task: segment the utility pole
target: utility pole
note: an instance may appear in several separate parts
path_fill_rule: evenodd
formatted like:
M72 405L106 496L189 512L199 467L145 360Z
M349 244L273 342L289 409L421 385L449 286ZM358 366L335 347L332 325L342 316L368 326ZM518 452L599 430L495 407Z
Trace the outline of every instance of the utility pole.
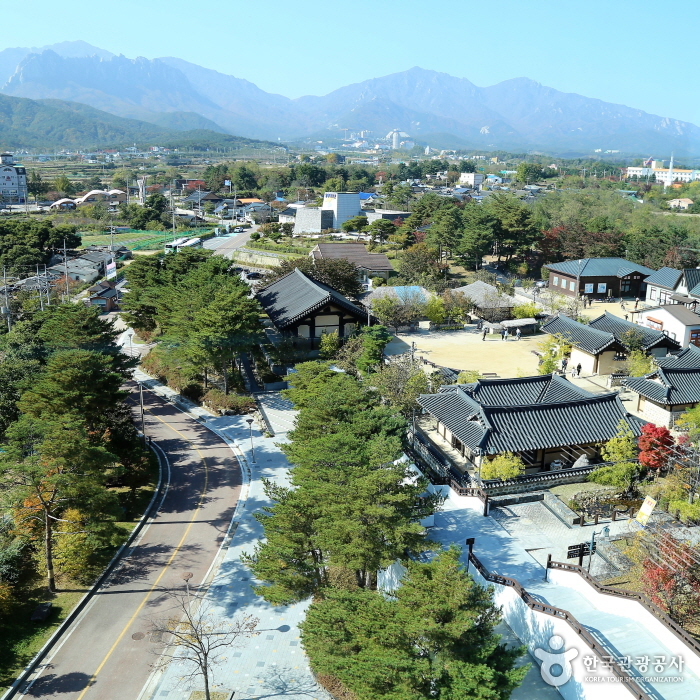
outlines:
M64 238L64 244L63 248L64 256L64 267L66 295L66 301L70 300L69 299L69 281L67 267L67 256L66 243L66 239Z
M4 266L3 269L4 293L5 299L5 307L7 316L8 332L11 331L11 312L10 305L8 297L7 288L7 282L6 269Z

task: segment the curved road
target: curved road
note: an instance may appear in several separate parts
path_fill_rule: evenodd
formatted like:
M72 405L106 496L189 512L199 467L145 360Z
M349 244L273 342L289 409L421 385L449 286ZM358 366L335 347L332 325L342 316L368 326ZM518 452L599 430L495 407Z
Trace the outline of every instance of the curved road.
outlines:
M167 456L162 500L132 548L51 653L22 698L59 698L63 700L136 700L146 682L162 645L149 634L151 619L167 616L172 604L163 593L166 589L184 591L183 573L192 572L191 587L200 586L204 581L226 534L238 500L241 484L241 469L230 448L216 435L153 393L145 391L146 432ZM138 403L137 387L131 384L132 398ZM138 423L141 414L135 406L134 416Z

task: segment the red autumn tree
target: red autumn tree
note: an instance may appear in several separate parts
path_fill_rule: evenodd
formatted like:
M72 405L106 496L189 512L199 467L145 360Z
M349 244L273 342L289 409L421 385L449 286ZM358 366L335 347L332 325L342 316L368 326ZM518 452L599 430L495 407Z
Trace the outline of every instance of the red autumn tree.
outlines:
M650 469L659 470L666 465L669 453L674 441L670 431L665 427L661 427L651 424L647 424L642 427L642 434L638 440L638 444L640 451L639 456L639 460L642 465Z

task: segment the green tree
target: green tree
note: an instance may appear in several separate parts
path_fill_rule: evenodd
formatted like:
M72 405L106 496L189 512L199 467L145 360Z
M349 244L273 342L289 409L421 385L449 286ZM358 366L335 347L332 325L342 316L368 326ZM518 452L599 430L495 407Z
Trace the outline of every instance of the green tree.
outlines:
M29 194L34 196L36 202L38 201L38 197L47 193L49 189L49 184L42 179L40 173L34 170L27 182L27 190Z
M626 421L621 420L618 427L616 436L603 445L600 450L603 460L611 464L598 468L589 475L589 481L621 489L626 493L631 491L642 470L639 464L635 461L638 451L636 441L633 434Z
M340 342L337 330L330 333L323 333L321 337L319 349L320 357L323 359L333 359L336 355L340 347Z
M76 189L72 182L64 175L60 175L54 179L52 185L53 189L61 194L66 197L70 196L75 193Z
M481 466L480 471L481 478L486 480L495 479L499 479L503 481L520 476L525 473L525 465L519 457L509 452L505 452L490 460L484 461Z
M428 564L406 561L407 573L391 597L364 590L332 590L311 605L301 626L302 640L314 672L336 678L359 700L392 700L396 698L439 698L486 700L507 700L523 678L528 668L515 669L515 662L524 652L523 648L507 649L494 630L500 619L499 611L493 604L488 590L475 584L459 563L460 551L456 547L442 552Z
M480 268L483 257L491 251L497 231L498 221L487 208L475 203L468 203L462 211L462 227L461 234L453 249L453 253L462 260L465 266L472 267L476 270Z
M341 228L344 232L348 233L354 231L362 231L366 227L368 223L368 218L364 215L359 215L349 219L341 224Z
M523 183L530 184L534 183L543 178L543 169L541 165L534 163L521 162L518 166L516 173L516 180Z
M654 362L652 357L648 355L643 351L639 350L635 350L629 353L626 364L630 377L640 377L651 373L654 369Z
M390 236L395 233L396 229L392 221L385 219L377 219L371 223L367 229L369 235L372 242L376 239L381 243L385 242L388 238Z
M477 382L481 377L481 373L477 370L464 370L459 373L457 380L457 384L468 384Z
M438 259L438 250L425 243L419 243L409 247L404 251L400 260L398 271L400 276L408 282L430 282L442 276L443 272L443 268Z
M530 209L516 198L511 195L503 193L496 193L487 199L487 209L499 223L496 229L496 240L499 245L498 254L499 261L504 254L509 261L514 255L525 254L540 237Z
M419 395L428 393L430 389L428 377L420 364L409 356L400 356L392 359L390 363L381 366L381 369L372 376L372 383L387 404L408 418L417 407L416 401Z
M424 312L425 315L431 323L438 325L444 323L447 317L447 313L445 308L445 304L442 298L438 296L431 295L426 304Z
M518 319L531 318L535 318L540 311L540 310L534 302L526 302L528 303L518 304L513 307L513 318Z
M115 513L115 496L106 489L106 468L115 458L101 446L92 444L82 422L67 415L57 417L54 413L48 421L38 421L30 417L21 418L7 430L8 439L0 465L5 505L14 509L20 529L39 531L43 540L43 554L47 575L48 591L56 591L54 568L54 544L67 510L72 507L93 518L99 525L104 525L105 519Z

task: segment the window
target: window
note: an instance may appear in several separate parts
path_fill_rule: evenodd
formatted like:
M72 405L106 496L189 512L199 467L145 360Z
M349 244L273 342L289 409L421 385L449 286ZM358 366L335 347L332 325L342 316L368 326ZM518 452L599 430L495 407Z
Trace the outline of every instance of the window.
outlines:
M651 287L650 290L649 296L650 300L655 300L657 296L657 290L655 287Z
M631 288L631 284L629 280L624 280L621 285L621 291L624 292L629 292Z
M655 319L648 317L647 320L647 326L652 329L659 331L663 331L663 323Z
M570 287L570 291L575 291L575 283L576 282L572 281L570 283L569 289Z
M671 292L664 291L660 291L659 298L659 304L662 305L668 304L672 303L671 296Z
M607 287L606 283L598 283L597 288L597 292L600 293L605 293L607 288Z
M553 285L556 286L559 284L559 280L558 276L554 276L553 279Z
M690 344L700 347L700 330L694 330L696 331L691 331L690 336Z

